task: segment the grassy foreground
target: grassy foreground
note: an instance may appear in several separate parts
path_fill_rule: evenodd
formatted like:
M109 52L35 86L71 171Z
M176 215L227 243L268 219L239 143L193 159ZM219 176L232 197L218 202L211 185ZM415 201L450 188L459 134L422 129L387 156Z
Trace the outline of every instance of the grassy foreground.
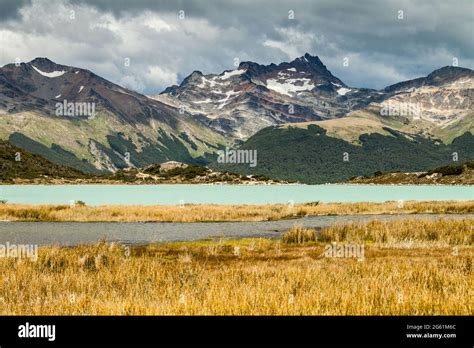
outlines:
M472 315L474 311L473 294L474 221L470 219L458 220L410 220L376 221L335 226L322 230L320 234L296 226L286 233L281 240L251 239L235 241L220 240L151 245L132 248L117 244L101 244L70 248L40 247L39 260L0 258L0 315L73 315L98 314L142 315L146 314L165 315L300 315L304 314L327 315ZM329 246L352 244L363 247L364 257L328 257L325 251Z
M25 221L109 221L129 222L150 221L177 222L235 221L257 221L285 219L310 215L338 215L361 214L375 214L458 213L463 214L474 213L474 200L470 201L444 201L422 202L414 201L374 203L367 202L357 203L313 203L290 205L279 204L269 205L195 205L171 206L100 206L94 207L83 205L77 205L73 207L66 205L36 205L0 204L0 220Z

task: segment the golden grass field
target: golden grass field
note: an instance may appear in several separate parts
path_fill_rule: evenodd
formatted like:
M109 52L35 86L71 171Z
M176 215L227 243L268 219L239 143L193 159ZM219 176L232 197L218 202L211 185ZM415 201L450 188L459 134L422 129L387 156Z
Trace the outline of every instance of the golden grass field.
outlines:
M357 203L313 203L290 205L279 204L257 205L197 205L171 206L100 206L94 207L77 205L73 207L66 205L36 205L0 204L0 220L23 221L115 221L126 222L149 221L178 222L235 221L251 221L274 220L313 215L327 215L374 214L458 213L463 214L474 213L474 200L470 201L439 201L427 202L407 201L402 203L396 202L372 203L367 202Z
M452 220L422 220L406 219L338 225L324 229L319 233L296 226L286 233L281 240L249 239L234 241L214 240L129 247L117 244L100 244L68 248L52 247L40 247L38 260L4 258L0 259L0 315L234 315L474 315L473 291L474 219ZM359 244L364 246L364 259L326 257L324 249L334 243L341 245Z

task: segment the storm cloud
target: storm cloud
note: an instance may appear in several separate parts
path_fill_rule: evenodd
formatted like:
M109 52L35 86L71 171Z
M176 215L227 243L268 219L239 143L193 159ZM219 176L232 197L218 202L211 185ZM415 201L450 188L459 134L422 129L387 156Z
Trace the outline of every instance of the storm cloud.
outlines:
M219 73L225 69L235 69L235 63L248 60L266 64L292 60L306 53L318 55L331 72L350 86L378 88L403 80L423 76L438 68L457 62L459 66L474 68L474 1L462 0L451 3L443 0L351 1L290 1L250 0L228 1L207 0L169 1L42 0L20 1L0 0L0 66L17 60L28 61L38 57L47 57L58 63L86 68L114 82L147 94L157 94L169 85L178 83L195 69L207 73Z

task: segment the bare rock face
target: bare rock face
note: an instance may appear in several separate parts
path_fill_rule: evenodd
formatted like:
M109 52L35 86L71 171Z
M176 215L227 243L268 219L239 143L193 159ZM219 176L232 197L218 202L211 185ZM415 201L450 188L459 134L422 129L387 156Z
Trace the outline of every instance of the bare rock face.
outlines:
M165 172L178 168L185 168L188 166L187 164L175 161L166 161L168 162L161 163L160 166L160 171Z
M382 105L391 108L402 116L406 116L409 121L414 121L421 120L426 121L437 127L446 127L473 113L474 109L474 71L463 68L446 66L435 71L425 77L399 83L385 88L386 97Z

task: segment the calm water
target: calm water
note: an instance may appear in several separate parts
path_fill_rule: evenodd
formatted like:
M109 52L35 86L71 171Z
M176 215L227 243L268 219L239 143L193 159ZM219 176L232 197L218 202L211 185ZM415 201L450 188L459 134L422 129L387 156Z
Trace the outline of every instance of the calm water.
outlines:
M177 205L185 203L206 204L240 204L297 203L314 201L329 202L350 202L365 201L376 202L406 200L474 200L474 186L416 186L334 185L269 185L247 186L213 185L2 185L0 189L0 199L6 200L11 203L48 204L67 204L73 201L81 200L90 205Z
M474 219L474 214L399 214L395 215L360 215L328 216L312 216L288 220L249 222L207 222L187 223L149 222L145 223L93 222L0 222L0 244L12 243L17 244L62 245L69 246L92 243L96 243L100 241L117 242L128 244L144 244L162 242L190 240L200 240L210 238L227 238L234 239L255 237L274 238L280 237L282 233L296 224L309 228L318 229L336 224L354 222L362 222L374 219L381 220L387 220L404 218L417 219Z

